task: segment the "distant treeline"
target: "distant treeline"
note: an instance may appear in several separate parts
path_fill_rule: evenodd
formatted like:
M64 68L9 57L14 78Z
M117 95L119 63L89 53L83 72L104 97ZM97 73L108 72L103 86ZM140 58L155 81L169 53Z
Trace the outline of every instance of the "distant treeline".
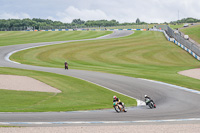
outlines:
M169 22L171 23L196 23L200 22L200 19L193 18L189 17L191 18L184 18L180 20L174 21Z
M48 19L44 19L36 18L30 19L26 18L28 19L10 19L4 20L6 19L0 19L0 28L9 29L20 28L23 30L28 28L41 29L39 28L46 29L44 28L48 29L52 27L61 28L73 28L96 27L102 27L117 26L142 24L147 24L144 22L137 21L140 19L137 19L136 23L119 23L118 21L114 20L109 20L111 21L105 20L92 20L84 21L80 19L75 19L70 23L65 23L58 21L53 21Z
M34 18L32 19L27 18L25 19L10 19L4 20L6 19L0 19L0 30L20 30L35 29L39 30L52 29L64 29L68 28L69 29L80 28L99 27L105 27L118 26L137 25L143 25L148 23L143 22L142 23L138 17L135 22L129 23L119 23L118 21L114 20L92 20L84 21L80 19L75 19L70 23L64 23L60 21L54 21L47 19ZM185 18L180 20L169 22L172 23L195 23L200 22L200 19L190 18ZM165 23L167 24L166 21ZM155 22L154 24L156 24Z

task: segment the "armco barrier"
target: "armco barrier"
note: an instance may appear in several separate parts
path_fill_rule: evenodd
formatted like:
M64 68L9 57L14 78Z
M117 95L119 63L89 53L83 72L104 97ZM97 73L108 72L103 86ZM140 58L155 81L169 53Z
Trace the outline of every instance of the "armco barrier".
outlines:
M174 39L174 43L189 53L195 58L200 61L200 57L195 53L191 50L180 43Z
M172 37L177 41L186 47L191 50L199 56L200 56L200 47L195 43L189 40L184 38L183 34L177 30L175 32L173 29L166 25L157 25L154 27L159 28L160 28L166 31L167 34L171 37Z
M177 41L173 38L170 38L166 33L164 30L156 29L150 29L150 31L156 31L163 32L168 41L172 41L173 42L180 47L189 53L195 58L200 61L200 57L194 52L188 48Z

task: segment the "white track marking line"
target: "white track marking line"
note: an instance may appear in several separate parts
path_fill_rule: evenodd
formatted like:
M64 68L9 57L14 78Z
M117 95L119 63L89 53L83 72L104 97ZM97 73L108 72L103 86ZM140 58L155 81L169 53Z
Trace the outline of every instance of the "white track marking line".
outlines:
M165 85L176 88L182 90L193 93L198 94L200 94L200 91L194 90L187 88L175 85L174 85L167 83L159 81L152 80L140 78L137 79L139 79L151 82Z
M0 125L39 125L56 124L119 124L136 123L153 123L170 122L177 122L196 121L200 121L200 118L189 118L187 119L175 119L159 120L147 120L131 121L64 121L58 122L60 121L56 122L0 122Z
M142 101L133 97L129 96L125 94L114 90L107 87L101 85L88 80L87 80L80 78L78 79L80 79L88 82L99 86L109 90L123 95L136 100L137 102L137 106L147 105L145 104L146 103Z
M11 62L17 64L22 64L11 60L10 61L10 56L15 53L21 51L33 48L45 46L47 45L41 45L39 46L35 46L21 49L13 51L7 54L4 59L9 62ZM50 45L51 45L51 44L50 43Z

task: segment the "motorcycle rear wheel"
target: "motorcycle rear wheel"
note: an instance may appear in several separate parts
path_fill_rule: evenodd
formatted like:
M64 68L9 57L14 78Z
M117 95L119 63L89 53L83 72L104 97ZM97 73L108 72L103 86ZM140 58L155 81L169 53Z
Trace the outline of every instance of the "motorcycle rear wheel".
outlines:
M151 102L148 104L150 108L151 110L154 106L153 102Z

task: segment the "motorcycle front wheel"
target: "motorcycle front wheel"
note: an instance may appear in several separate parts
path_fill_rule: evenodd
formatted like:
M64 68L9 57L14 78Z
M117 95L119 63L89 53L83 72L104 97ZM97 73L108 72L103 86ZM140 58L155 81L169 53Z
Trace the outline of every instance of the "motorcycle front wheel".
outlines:
M114 107L116 112L119 113L120 111L120 110L119 106L116 106Z

